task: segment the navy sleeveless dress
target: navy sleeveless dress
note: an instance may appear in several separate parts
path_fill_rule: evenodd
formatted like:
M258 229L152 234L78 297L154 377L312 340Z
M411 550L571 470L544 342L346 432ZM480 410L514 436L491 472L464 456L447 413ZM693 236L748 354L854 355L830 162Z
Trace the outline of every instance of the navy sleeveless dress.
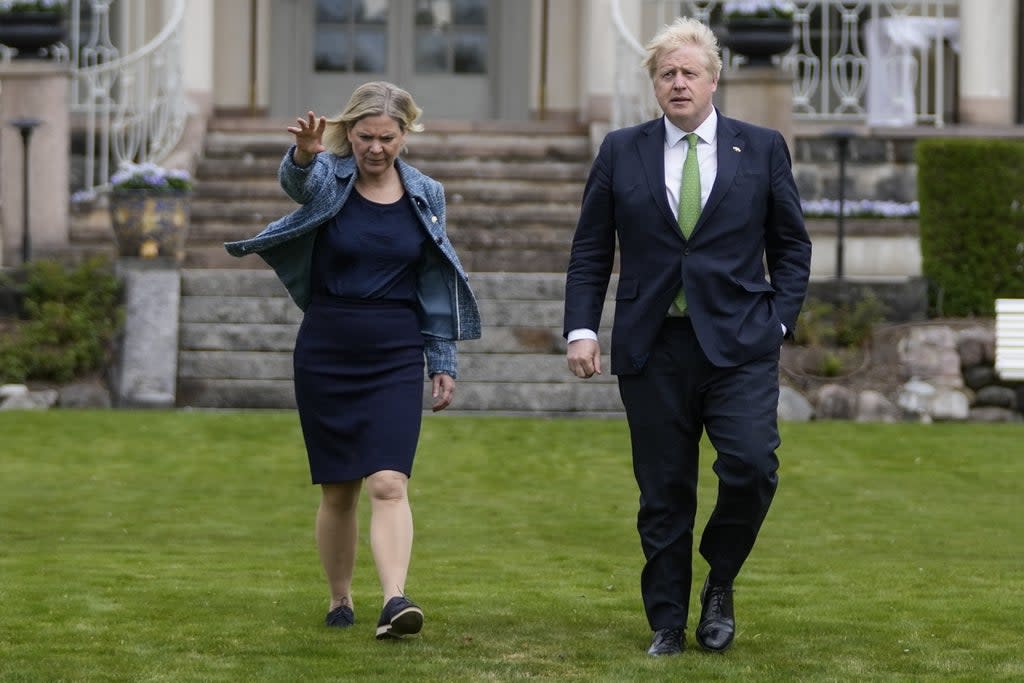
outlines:
M410 476L420 431L424 382L423 340L417 313L417 267L426 243L426 233L419 224L408 195L389 205L371 202L354 191L339 213L319 229L313 254L312 299L300 326L293 355L295 396L313 484L358 480L380 470L396 470Z

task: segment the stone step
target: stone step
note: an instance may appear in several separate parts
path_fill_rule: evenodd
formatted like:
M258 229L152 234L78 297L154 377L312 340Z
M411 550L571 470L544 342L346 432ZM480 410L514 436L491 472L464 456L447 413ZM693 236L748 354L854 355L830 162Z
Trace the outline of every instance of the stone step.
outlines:
M180 323L180 348L184 351L225 352L292 352L298 329L297 325L289 324L212 323ZM487 326L481 339L458 342L460 357L476 354L557 354L560 358L565 352L565 341L560 327L516 326L493 327ZM599 340L603 349L610 348L610 329L606 326L599 332Z
M190 240L186 250L184 266L191 269L216 269L249 270L267 269L270 273L269 268L259 256L251 254L243 257L235 257L228 254L220 243L202 243ZM258 233L259 227L244 233L240 232L237 238L247 237Z
M592 153L587 135L510 133L505 135L434 132L424 131L406 137L408 150L403 155L413 164L425 159L465 159L469 158L515 160L560 160L587 161ZM282 130L282 133L226 133L218 131L209 132L205 142L204 153L207 158L237 159L243 157L279 160L292 142L291 136Z
M448 203L467 202L484 202L495 204L522 202L555 203L570 203L578 205L582 196L583 183L577 180L559 181L542 181L484 178L470 178L450 178L444 185ZM204 179L196 186L195 200L213 199L223 202L261 200L272 200L291 201L279 186L276 176L265 178L253 178L240 183L236 180L214 178Z
M248 323L181 323L179 329L179 347L184 351L220 352L273 352L292 351L299 326L294 324L264 324L256 325Z
M187 296L182 298L180 309L180 323L240 323L277 325L284 324L300 324L303 314L288 297L222 296ZM478 302L482 321L490 327L530 327L557 328L562 324L563 304L561 300L549 301L527 301L521 300L501 301L493 299L483 299ZM611 325L611 307L606 305L602 319L602 325Z
M246 271L205 269L184 269L182 273L182 296L222 296L285 297L287 292L274 273L268 269ZM470 280L474 293L479 300L530 301L561 301L564 295L565 275L560 272L540 273L491 273L471 274ZM610 281L608 301L612 300L611 294L618 277L613 275Z
M520 353L516 354L459 352L459 375L467 382L517 382L551 384L579 382L568 370L563 354ZM291 351L262 352L214 351L194 351L182 350L179 355L179 377L191 379L223 379L244 378L260 380L293 378L293 361ZM595 383L615 382L611 374L593 377Z
M553 384L528 384L517 382L483 382L459 381L456 403L451 410L451 414L466 413L516 414L542 416L569 415L620 416L623 410L616 383L577 380L576 382ZM267 409L293 409L295 405L293 383L289 380L232 379L228 380L203 380L182 378L178 384L178 407L202 408ZM423 410L429 410L430 400L428 385L424 384Z
M484 249L463 248L459 241L455 240L459 245L460 260L468 273L499 272L519 272L526 273L559 271L567 266L569 253L568 240L563 248L543 245L539 248L505 247L488 247ZM259 256L253 255L238 258L228 255L219 240L214 242L190 239L186 250L185 267L199 269L209 268L218 269L260 269L266 266ZM255 234L264 226L255 226L249 231L240 231L236 238L248 237Z
M522 223L513 228L501 224L489 225L462 224L450 226L448 232L449 238L460 253L469 250L482 250L488 253L491 248L551 249L567 256L575 225L548 225ZM191 224L187 242L190 249L199 246L221 246L223 242L253 236L265 227L264 223L217 220ZM93 233L95 239L112 239L109 234ZM566 262L562 262L552 271L564 268ZM85 235L79 235L79 239L84 239Z
M424 173L443 183L453 179L471 178L548 181L575 181L583 183L589 170L589 161L508 160L498 159L477 160L460 158L451 160L445 159L434 159L410 160L413 165ZM204 157L198 162L196 171L197 189L207 180L232 180L236 182L246 182L251 179L264 180L268 178L276 179L280 161L253 157L222 159Z
M579 211L578 205L570 202L561 203L532 201L506 204L455 201L447 205L447 220L449 225L472 225L509 226L524 224L551 224L575 226ZM193 227L209 222L223 221L247 224L267 223L285 215L299 207L289 199L251 199L243 201L227 201L217 198L209 197L193 199L191 210L191 223Z

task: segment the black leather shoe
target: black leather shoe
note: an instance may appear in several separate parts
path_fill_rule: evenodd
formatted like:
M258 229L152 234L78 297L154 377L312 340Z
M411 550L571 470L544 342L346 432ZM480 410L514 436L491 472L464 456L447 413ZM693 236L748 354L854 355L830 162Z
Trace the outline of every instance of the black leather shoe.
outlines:
M685 629L681 628L666 628L655 631L652 642L647 652L650 656L669 656L681 654L685 649Z
M735 621L733 605L733 589L731 583L711 585L706 580L701 593L701 601L702 607L700 621L695 634L698 644L705 650L716 652L724 652L732 643L735 632Z

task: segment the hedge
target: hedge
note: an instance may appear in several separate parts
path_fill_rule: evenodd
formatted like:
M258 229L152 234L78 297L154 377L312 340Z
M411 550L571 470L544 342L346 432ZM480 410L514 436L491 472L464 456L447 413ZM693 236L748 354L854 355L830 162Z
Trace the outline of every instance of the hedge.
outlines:
M1024 298L1024 141L987 139L928 139L919 141L915 148L918 174L919 219L923 272L936 291L936 314L946 316L993 316L995 298Z

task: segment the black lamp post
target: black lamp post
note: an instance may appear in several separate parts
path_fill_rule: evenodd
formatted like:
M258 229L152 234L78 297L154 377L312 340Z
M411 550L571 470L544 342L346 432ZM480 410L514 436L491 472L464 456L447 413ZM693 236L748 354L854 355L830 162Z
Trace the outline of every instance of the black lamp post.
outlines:
M854 130L848 129L836 129L826 134L835 140L837 146L839 170L838 175L838 203L836 257L836 279L840 297L843 295L844 283L844 267L845 197L846 175L846 163L850 140L857 135Z
M31 135L34 129L43 122L39 119L24 117L8 122L13 126L18 129L21 135L23 146L23 207L22 264L28 263L31 257L30 218L29 164L29 147Z

